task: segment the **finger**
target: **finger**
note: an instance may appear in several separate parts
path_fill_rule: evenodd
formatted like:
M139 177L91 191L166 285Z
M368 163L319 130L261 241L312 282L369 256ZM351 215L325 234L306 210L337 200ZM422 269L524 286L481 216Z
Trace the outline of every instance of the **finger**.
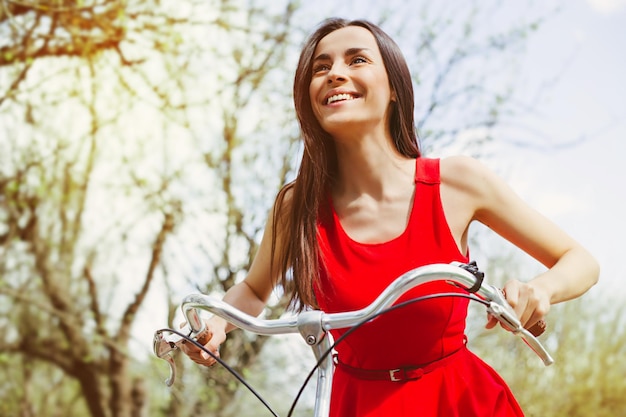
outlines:
M201 365L207 366L211 366L215 364L220 356L218 350L212 349L205 345L205 350L200 350L199 357L195 357L195 362Z
M505 290L503 290L506 299L513 309L522 326L530 320L536 307L536 301L533 297L532 288L517 281L511 281L505 286ZM540 320L538 316L536 320Z
M498 321L494 316L489 313L487 315L487 322L485 326L486 329L491 329L497 325Z
M196 345L196 343L186 343L181 346L181 348L186 355L193 361L200 365L209 366L214 365L216 361L215 357L219 358L219 344L217 341L207 340L207 335L202 335L203 339L208 341L201 348ZM199 339L195 342L202 344L201 340Z
M187 343L187 341L183 339L183 343L179 345L180 348L183 352L184 353L191 358L192 357L196 356L199 354L200 350L195 344L191 343Z
M520 316L520 320L522 324L522 326L526 327L535 324L538 320L542 318L542 314L539 310L539 300L534 287L530 285L524 285L524 294L526 297L526 304L524 310Z
M197 346L196 343L193 343L185 339L183 339L180 345L180 349L186 354L191 357L194 356L198 356L202 349ZM194 340L201 345L204 346L209 342L210 338L210 333L204 332Z
M527 290L528 300L526 308L520 319L522 325L526 328L530 328L543 319L548 313L550 309L550 303L545 294L532 285L528 285L526 289Z
M508 281L505 285L502 291L506 300L513 309L515 309L519 303L520 289L517 281Z
M193 352L188 355L191 360L198 364L206 366L210 366L216 363L216 359L209 353L203 349L198 349L197 351ZM219 357L219 354L211 352L214 356Z
M197 342L203 345L206 345L211 339L213 335L210 329L206 328L205 330L196 337Z
M532 314L534 309L532 301L529 296L526 292L522 292L519 298L518 305L514 309L515 312L520 321L521 325L524 326L529 320Z
M214 358L213 357L205 347L206 350L202 350L200 351L200 355L203 361L205 362L209 361Z
M547 310L544 310L539 302L537 302L537 306L533 308L532 314L530 315L529 319L522 322L523 327L527 329L532 328L536 326L542 327L545 331L545 323L544 319L547 313Z

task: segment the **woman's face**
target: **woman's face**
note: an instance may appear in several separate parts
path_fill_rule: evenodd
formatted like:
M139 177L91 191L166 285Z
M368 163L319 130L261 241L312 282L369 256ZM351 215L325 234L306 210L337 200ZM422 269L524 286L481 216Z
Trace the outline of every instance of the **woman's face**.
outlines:
M394 99L391 91L385 66L374 36L367 29L357 26L349 26L332 32L320 40L316 48L312 65L312 77L309 89L313 111L322 128L333 136L358 132L365 130L372 132L380 128L383 133L388 129L387 116L390 102Z

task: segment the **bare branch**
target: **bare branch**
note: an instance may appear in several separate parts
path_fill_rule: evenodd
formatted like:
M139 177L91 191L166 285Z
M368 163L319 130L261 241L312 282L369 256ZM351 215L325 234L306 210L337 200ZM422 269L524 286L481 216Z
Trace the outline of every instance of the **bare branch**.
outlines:
M152 254L149 266L142 287L135 296L134 301L128 305L122 317L120 326L116 338L119 341L127 341L130 335L130 329L135 317L147 294L151 284L154 278L154 274L159 264L161 256L167 236L171 233L175 225L174 214L166 212L159 232L152 247Z

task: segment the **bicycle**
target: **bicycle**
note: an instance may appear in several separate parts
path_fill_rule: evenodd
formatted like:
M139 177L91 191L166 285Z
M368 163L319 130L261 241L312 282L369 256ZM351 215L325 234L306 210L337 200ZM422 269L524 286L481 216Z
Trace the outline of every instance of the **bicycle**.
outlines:
M218 299L201 294L190 294L184 298L181 307L188 326L188 334L170 329L157 330L154 335L153 348L155 355L169 363L171 372L165 382L170 387L176 379L176 368L171 353L180 347L182 343L190 342L203 349L197 339L205 330L204 321L200 319L199 310L206 310L245 330L264 336L299 333L312 350L317 362L307 377L288 414L291 415L304 388L317 370L317 383L314 410L314 417L328 417L330 407L330 396L334 366L331 353L336 345L352 331L380 315L409 303L444 296L462 296L483 304L489 314L496 318L505 329L518 336L538 355L546 366L551 365L554 360L537 338L546 326L537 326L533 332L524 328L499 288L484 282L484 274L477 268L475 263L465 264L454 262L450 264L435 264L423 266L409 271L398 277L369 305L359 310L329 314L319 310L308 310L292 317L266 320L251 316ZM454 287L463 289L468 293L436 293L393 305L405 292L419 285L438 280L444 280ZM278 416L269 406L241 377L230 370L264 404L273 415ZM351 328L335 342L329 330ZM174 337L169 339L164 336L164 332L174 333ZM221 364L228 367L221 359L213 357Z

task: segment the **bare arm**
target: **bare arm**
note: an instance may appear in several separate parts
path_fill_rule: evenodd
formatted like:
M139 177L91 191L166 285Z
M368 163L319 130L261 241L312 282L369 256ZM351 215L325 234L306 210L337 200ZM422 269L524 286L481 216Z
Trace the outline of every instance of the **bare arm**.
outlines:
M240 310L257 317L263 310L279 278L273 275L271 270L272 242L275 237L273 233L273 213L271 213L266 224L263 237L258 251L244 280L230 288L226 293L223 300ZM213 316L207 322L209 341L202 341L209 350L219 356L219 346L226 340L226 333L234 329L234 326L218 316ZM214 364L215 360L205 353L190 345L185 345L184 352L197 363L208 366ZM278 249L281 242L277 242Z
M524 251L547 267L546 271L528 282L512 281L505 286L508 301L513 306L524 325L531 326L544 316L550 310L550 305L580 296L596 283L599 275L599 265L589 252L551 221L525 203L507 184L480 163L472 159L463 157L454 157L442 161L442 200L454 233L464 237L471 221L479 221Z

